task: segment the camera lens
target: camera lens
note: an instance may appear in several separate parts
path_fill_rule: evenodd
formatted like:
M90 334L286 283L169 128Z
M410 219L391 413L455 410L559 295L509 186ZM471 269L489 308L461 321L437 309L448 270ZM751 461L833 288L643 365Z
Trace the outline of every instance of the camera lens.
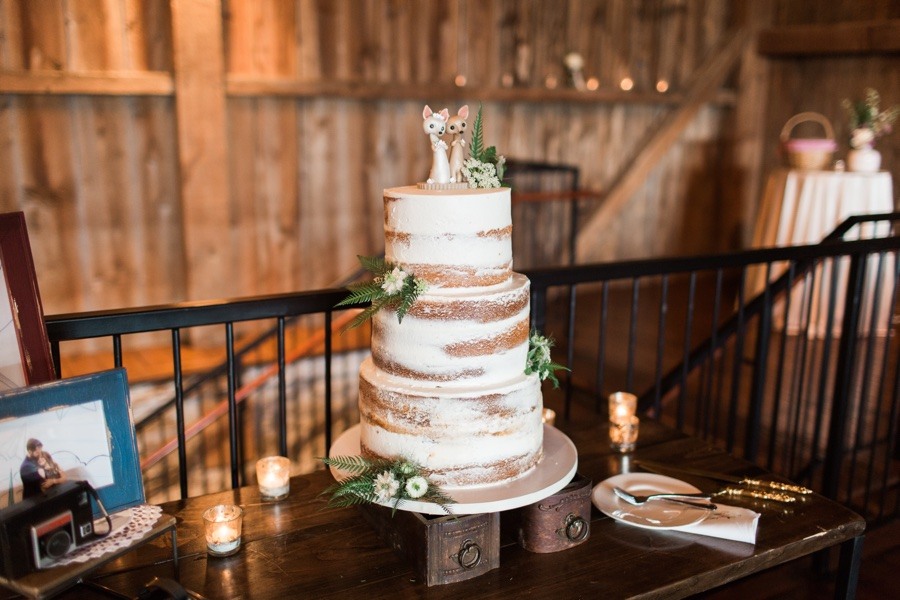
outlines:
M54 559L64 556L68 553L72 546L72 540L68 532L64 530L59 530L47 537L44 543L47 556Z

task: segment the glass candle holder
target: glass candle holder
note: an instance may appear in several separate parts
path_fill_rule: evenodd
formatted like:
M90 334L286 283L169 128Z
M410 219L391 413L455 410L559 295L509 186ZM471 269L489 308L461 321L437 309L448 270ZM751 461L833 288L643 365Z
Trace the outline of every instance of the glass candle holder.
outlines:
M553 409L544 408L542 412L542 423L553 427L555 423L556 413Z
M627 423L631 417L635 415L637 408L637 399L636 395L625 392L615 392L609 396L609 419L611 423Z
M260 459L256 464L256 471L260 495L263 500L281 500L288 496L290 485L290 459L280 456L273 456Z
M636 445L639 431L639 417L632 415L629 419L616 422L610 422L609 431L611 446L614 450L624 453L633 451Z
M204 523L208 554L212 556L229 556L235 554L240 549L243 511L238 505L216 505L205 510L202 516Z

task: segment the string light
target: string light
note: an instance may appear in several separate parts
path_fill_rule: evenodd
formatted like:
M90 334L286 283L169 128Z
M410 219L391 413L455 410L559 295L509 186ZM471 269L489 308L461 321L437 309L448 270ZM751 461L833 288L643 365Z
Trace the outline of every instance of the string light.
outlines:
M656 90L661 93L665 92L669 89L669 85L667 81L663 79L662 79L657 82L656 86Z
M545 84L546 88L550 89L554 89L558 86L558 81L556 77L552 75L550 75L545 78Z
M620 84L620 88L624 91L630 91L634 87L634 83L632 79L628 77L626 77L621 80Z
M595 77L590 77L586 82L586 88L591 91L595 91L595 90L599 89L599 79Z
M466 75L459 74L455 77L454 82L457 87L465 87L467 80L465 76Z

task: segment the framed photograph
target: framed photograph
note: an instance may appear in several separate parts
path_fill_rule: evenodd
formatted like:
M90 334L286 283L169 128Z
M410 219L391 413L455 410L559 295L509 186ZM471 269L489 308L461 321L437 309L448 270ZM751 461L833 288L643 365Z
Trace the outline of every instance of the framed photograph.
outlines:
M82 480L88 482L97 492L107 511L112 513L144 502L144 492L125 369L121 368L0 392L0 509L37 494L62 481Z
M34 266L23 212L0 214L0 301L0 391L53 380L55 375Z

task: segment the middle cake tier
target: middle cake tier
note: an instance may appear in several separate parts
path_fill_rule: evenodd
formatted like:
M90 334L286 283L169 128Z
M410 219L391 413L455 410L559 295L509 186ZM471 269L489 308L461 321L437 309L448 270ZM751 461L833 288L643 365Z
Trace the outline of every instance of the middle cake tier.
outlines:
M420 385L440 387L486 385L507 381L523 373L527 360L529 331L530 281L523 275L514 273L507 282L487 288L468 289L464 288L430 289L418 298L400 324L393 311L380 311L373 317L372 356L374 364L384 372Z

